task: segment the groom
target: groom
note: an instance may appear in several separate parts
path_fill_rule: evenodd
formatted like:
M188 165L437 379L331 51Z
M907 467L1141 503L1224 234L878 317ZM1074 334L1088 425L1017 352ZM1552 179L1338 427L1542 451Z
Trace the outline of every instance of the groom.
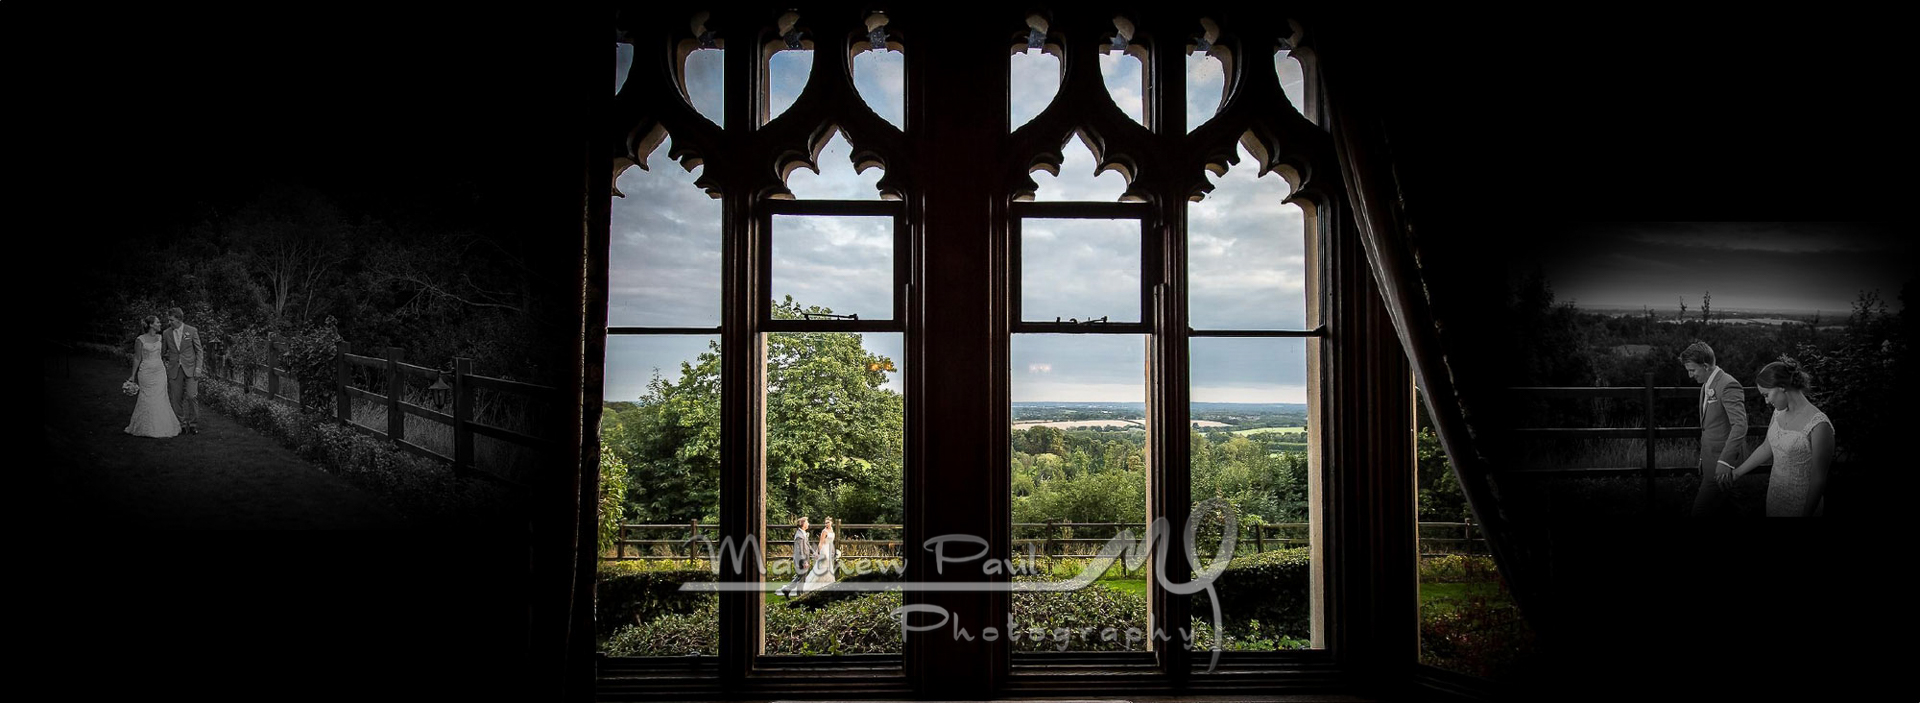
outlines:
M1693 518L1723 516L1730 512L1727 502L1731 488L1722 488L1717 480L1719 462L1724 461L1736 467L1746 458L1747 424L1743 390L1739 383L1716 365L1716 357L1710 346L1703 342L1694 342L1679 355L1691 379L1702 384L1698 405L1701 431L1699 460L1700 472L1700 486L1692 511Z
M792 584L777 589L776 594L796 596L800 593L793 585L799 584L810 566L812 551L812 542L809 535L810 523L807 517L801 516L798 521L793 537L792 558L796 579Z
M171 404L181 424L183 434L198 434L197 381L203 370L204 349L197 329L184 323L182 310L176 306L167 311L168 327L163 333L163 359L165 363Z

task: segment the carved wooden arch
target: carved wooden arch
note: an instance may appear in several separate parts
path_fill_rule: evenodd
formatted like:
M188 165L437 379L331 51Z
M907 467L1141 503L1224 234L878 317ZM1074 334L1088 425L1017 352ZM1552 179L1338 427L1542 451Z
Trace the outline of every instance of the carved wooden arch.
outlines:
M874 26L886 23L889 50L902 50L902 33L878 13L838 10L804 14L722 16L691 12L687 21L658 24L636 18L631 29L622 24L622 39L635 47L633 66L615 101L614 178L634 164L645 169L645 157L670 133L675 137L669 155L687 169L707 165L695 183L715 198L731 187L758 197L792 198L784 177L797 167L818 171L817 157L836 132L844 133L852 147L851 161L857 172L876 167L886 170L878 185L882 199L901 199L907 191L906 141L903 132L876 114L853 87L852 56L870 48L869 33ZM807 83L792 106L764 125L736 125L725 130L693 109L684 91L682 71L687 54L703 46L726 48L727 37L733 38L735 50L755 50L758 63L752 79L761 82L755 114L765 114L765 59L785 44L788 31L800 31L804 48L815 49Z
M1276 172L1289 183L1293 198L1310 191L1329 191L1328 184L1315 182L1317 163L1329 179L1338 179L1332 137L1295 109L1284 93L1272 56L1280 46L1297 46L1301 38L1297 24L1290 23L1287 37L1236 30L1229 16L1210 40L1225 69L1226 94L1217 113L1185 137L1186 145L1174 153L1183 158L1175 173L1190 176L1202 169L1220 174L1240 160L1233 145L1243 145L1255 160L1259 175ZM1197 200L1214 187L1205 178L1187 182L1189 199ZM1309 73L1307 83L1314 83Z
M1129 183L1120 200L1136 202L1150 200L1149 193L1140 190L1137 177L1147 162L1153 161L1153 133L1124 114L1106 90L1098 59L1118 30L1112 16L1099 13L1077 13L1055 22L1042 13L1028 17L1026 29L1045 34L1043 51L1058 58L1061 68L1060 87L1050 103L1035 117L1010 135L1011 153L1017 156L1009 163L1012 200L1030 201L1039 187L1030 174L1042 170L1057 176L1064 160L1063 148L1073 136L1078 135L1095 156L1095 175L1114 169ZM1027 43L1027 30L1010 37L1010 45L1017 49Z
M703 165L708 166L694 182L712 197L720 197L731 159L719 158L727 153L725 136L721 128L694 109L683 87L684 61L690 53L710 43L715 48L724 48L724 39L717 37L704 12L690 15L685 22L655 23L645 18L619 19L617 40L635 48L628 76L615 98L611 142L614 146L612 178L616 180L630 166L647 170L646 159L670 133L674 138L668 156L689 171Z
M1028 27L1044 32L1046 51L1060 58L1062 79L1058 93L1041 113L1011 134L1007 176L1014 200L1032 200L1037 187L1030 174L1042 170L1058 175L1066 142L1078 134L1095 156L1095 175L1114 169L1128 181L1122 201L1153 201L1157 195L1177 193L1197 201L1214 188L1204 172L1222 173L1240 160L1234 145L1244 145L1254 157L1261 176L1274 171L1290 183L1290 200L1312 192L1328 198L1339 189L1332 138L1287 101L1273 63L1273 53L1283 47L1302 52L1305 38L1298 22L1271 28L1236 26L1232 14L1163 14L1139 16L1095 12L1053 18L1041 12L1029 17ZM1144 106L1149 128L1130 120L1111 99L1098 66L1098 55L1109 48L1116 33L1125 36L1129 53L1158 52L1143 66L1150 75L1153 61L1170 61L1189 52L1203 36L1225 68L1226 91L1217 114L1183 136L1165 133L1168 120L1156 114L1152 99ZM1309 87L1309 109L1317 95L1308 60L1302 59ZM1016 47L1025 43L1024 32L1014 39Z

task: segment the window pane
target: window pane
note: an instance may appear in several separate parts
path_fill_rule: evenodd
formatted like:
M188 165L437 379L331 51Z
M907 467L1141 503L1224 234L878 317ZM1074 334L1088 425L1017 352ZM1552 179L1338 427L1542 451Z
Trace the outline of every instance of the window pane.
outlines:
M814 310L840 315L857 315L862 319L891 319L893 313L894 257L893 218L884 217L778 216L772 217L772 292L776 304L790 298L798 306L794 312Z
M1257 166L1242 146L1240 163L1217 180L1216 187L1203 201L1188 206L1189 319L1192 329L1307 329L1306 309L1305 214L1299 206L1283 202L1291 189L1277 173L1256 178Z
M1148 651L1147 595L1152 572L1150 559L1129 571L1121 561L1102 571L1090 557L1125 528L1137 539L1144 536L1147 519L1146 335L1067 335L1017 334L1010 341L1012 417L1011 496L1016 584L1058 584L1078 577L1092 580L1080 588L1055 592L1015 590L1011 598L1012 631L1008 635L1015 651Z
M633 57L633 48L631 44L617 42L615 56L615 93L616 95L624 84L630 69Z
M725 127L723 77L724 49L703 49L691 52L685 59L685 90L692 106L701 114L718 126Z
M1087 201L1114 202L1119 200L1128 185L1126 179L1116 171L1107 171L1096 174L1094 154L1076 134L1062 149L1063 159L1058 176L1042 171L1031 174L1037 186L1034 201Z
M1024 219L1021 224L1021 319L1026 321L1085 320L1106 317L1109 322L1139 322L1141 318L1141 244L1140 223L1135 220L1035 219Z
M671 148L670 138L656 149L647 162L650 169L628 168L615 185L626 197L613 197L611 205L609 267L609 326L657 326L713 327L720 325L721 253L721 204L692 183L698 174L687 172L665 155Z
M1058 58L1037 48L1014 52L1010 58L1010 81L1009 124L1011 129L1016 129L1030 121L1046 108L1058 92L1060 80L1060 64Z
M1420 401L1417 446L1417 505L1419 525L1420 663L1491 679L1512 679L1534 656L1534 635L1521 613L1487 548L1484 534L1474 522L1457 478Z
M1100 55L1099 62L1105 85L1116 106L1132 120L1144 125L1143 110L1143 66L1140 57L1121 51L1109 51Z
M1225 651L1299 649L1311 647L1312 577L1309 508L1312 500L1309 479L1313 465L1308 443L1307 340L1263 338L1195 338L1190 340L1190 484L1194 518L1199 526L1196 549L1203 568L1232 554L1213 587L1220 600L1221 618L1215 623L1209 595L1195 595L1194 629L1205 634L1195 648L1209 650L1217 627Z
M1187 131L1192 132L1214 116L1220 107L1225 95L1225 79L1223 63L1209 53L1195 52L1186 57L1187 84L1186 109Z
M856 89L866 103L876 114L897 128L904 129L904 54L900 51L870 51L858 53L853 60L854 81Z
M1305 79L1303 67L1297 58L1292 57L1290 51L1280 51L1275 54L1275 66L1284 94L1295 109L1313 121L1314 115L1307 114L1304 100Z
M900 653L903 645L900 625L888 614L902 603L898 587L902 577L903 463L903 404L900 389L904 336L897 333L775 333L767 337L765 485L768 582L780 585L766 596L764 654L775 655ZM793 558L796 539L814 549L812 568L797 567ZM828 519L835 525L831 544L824 541ZM796 532L802 517L808 519L806 534Z
M675 591L682 582L714 580L708 547L717 531L719 504L719 411L720 371L717 336L641 336L615 335L608 338L601 437L600 563L595 610L599 650L614 656L718 655L717 598L712 594L682 594Z
M811 50L794 49L778 51L769 58L768 69L768 121L775 119L791 107L803 91L809 78L813 59Z
M819 174L803 167L794 168L787 176L788 189L796 199L855 199L880 200L877 183L884 175L884 170L878 167L869 167L866 171L857 173L851 160L852 146L846 139L844 134L836 132L824 147L816 160L819 168Z

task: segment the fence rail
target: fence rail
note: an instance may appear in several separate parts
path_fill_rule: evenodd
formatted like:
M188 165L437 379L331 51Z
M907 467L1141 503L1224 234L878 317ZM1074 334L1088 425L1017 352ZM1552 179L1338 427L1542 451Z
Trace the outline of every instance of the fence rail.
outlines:
M602 555L602 560L675 560L706 557L709 546L719 535L718 524L626 524L619 527L613 555ZM1038 523L1013 523L1015 530L1040 530L1044 536L1012 539L1016 554L1040 557L1086 557L1098 550L1089 548L1073 550L1070 545L1107 543L1111 537L1071 537L1073 528L1134 529L1136 536L1144 534L1145 523L1080 523L1055 521ZM1489 554L1484 536L1472 522L1419 522L1422 557L1452 553ZM1240 524L1235 554L1247 554L1307 545L1309 523ZM861 551L874 553L840 554L842 559L903 557L903 540L898 538L836 538L837 547L872 547ZM901 524L847 524L836 526L840 534L882 532L903 534ZM768 560L791 557L791 541L775 537L766 541ZM636 538L635 534L676 535L668 537ZM1428 537L1432 530L1441 530L1446 536ZM1286 532L1296 536L1276 536Z
M1654 386L1654 373L1648 371L1641 386L1616 387L1515 387L1507 390L1518 398L1553 398L1639 400L1644 411L1640 427L1525 428L1510 430L1513 437L1528 439L1645 439L1645 454L1642 464L1636 467L1527 467L1508 469L1504 475L1585 475L1594 476L1639 474L1643 475L1649 514L1656 512L1656 475L1699 471L1698 466L1658 466L1655 440L1698 438L1703 430L1700 426L1658 426L1655 421L1654 404L1660 400L1697 399L1701 391L1699 386ZM1746 437L1765 436L1766 425L1749 422L1746 428Z
M554 400L554 388L473 374L471 358L456 358L451 373L401 361L399 347L385 347L378 358L354 353L350 342L339 342L333 359L332 390L336 391L332 419L364 434L391 442L396 448L420 456L450 463L458 475L474 473L517 486L522 482L504 472L475 462L474 439L476 435L541 451L551 450L557 443L547 439L475 420L475 391L480 389L548 401ZM214 378L240 385L244 394L262 393L271 400L298 406L300 398L282 392L282 378L292 375L289 369L278 366L281 349L277 336L269 336L264 345L265 362L233 361L231 353L209 355ZM452 457L408 439L405 420L407 414L452 428ZM451 412L423 406L403 400L407 377L445 381ZM352 419L355 400L385 406L387 426L380 428L366 426ZM352 372L356 367L384 371L385 392L352 386ZM256 377L264 375L264 389L255 383Z

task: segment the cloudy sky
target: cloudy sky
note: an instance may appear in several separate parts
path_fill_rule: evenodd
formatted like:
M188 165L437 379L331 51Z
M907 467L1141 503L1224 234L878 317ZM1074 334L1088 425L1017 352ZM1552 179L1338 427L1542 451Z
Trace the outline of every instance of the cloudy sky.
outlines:
M613 199L610 324L620 326L716 326L719 322L720 275L719 204L691 184L695 177L667 159L665 144L648 159L649 170L629 169L616 184L628 197ZM1297 207L1281 203L1288 186L1275 174L1258 179L1244 150L1241 164L1222 177L1208 200L1190 206L1191 312L1196 329L1284 329L1304 327L1303 216ZM1023 316L1030 321L1107 316L1113 321L1139 321L1139 224L1132 221L1028 220L1023 227ZM892 239L889 219L853 217L775 217L773 294L869 319L891 316ZM1014 401L1144 401L1145 339L1137 335L1019 335L1011 345ZM1305 346L1297 339L1203 339L1192 342L1194 400L1205 402L1305 402ZM608 400L637 400L655 371L669 380L716 338L707 336L616 337L609 339L606 390ZM802 169L789 176L789 187L800 199L877 199L878 168L855 175L844 136L837 134L822 153L820 175ZM1116 201L1126 184L1116 172L1094 177L1092 154L1075 138L1068 146L1060 178L1036 172L1040 201ZM904 85L900 52L865 52L854 59L855 87L876 113L896 125L902 124ZM1010 57L1013 97L1008 120L1015 128L1038 114L1059 89L1056 59L1031 51ZM721 112L720 50L696 51L687 64L687 93L696 109L718 123ZM1220 64L1210 57L1189 57L1188 123L1195 128L1212 114L1223 90ZM1137 122L1142 115L1139 59L1114 52L1101 58L1101 69L1117 105ZM811 52L781 52L771 61L770 110L776 117L794 102L805 83ZM902 362L901 335L865 335L868 350ZM1275 58L1291 98L1298 100L1298 64L1284 56ZM622 45L616 65L616 89L624 79L630 51ZM897 372L888 386L900 389Z
M1537 257L1518 260L1516 270L1523 271L1537 263L1554 287L1557 301L1575 300L1580 307L1650 307L1661 312L1676 312L1681 298L1695 311L1704 293L1711 291L1714 308L1790 312L1815 311L1847 313L1860 291L1877 289L1892 309L1898 309L1901 285L1912 278L1913 243L1889 226L1866 223L1774 222L1747 223L1705 222L1650 223L1618 222L1568 224Z

